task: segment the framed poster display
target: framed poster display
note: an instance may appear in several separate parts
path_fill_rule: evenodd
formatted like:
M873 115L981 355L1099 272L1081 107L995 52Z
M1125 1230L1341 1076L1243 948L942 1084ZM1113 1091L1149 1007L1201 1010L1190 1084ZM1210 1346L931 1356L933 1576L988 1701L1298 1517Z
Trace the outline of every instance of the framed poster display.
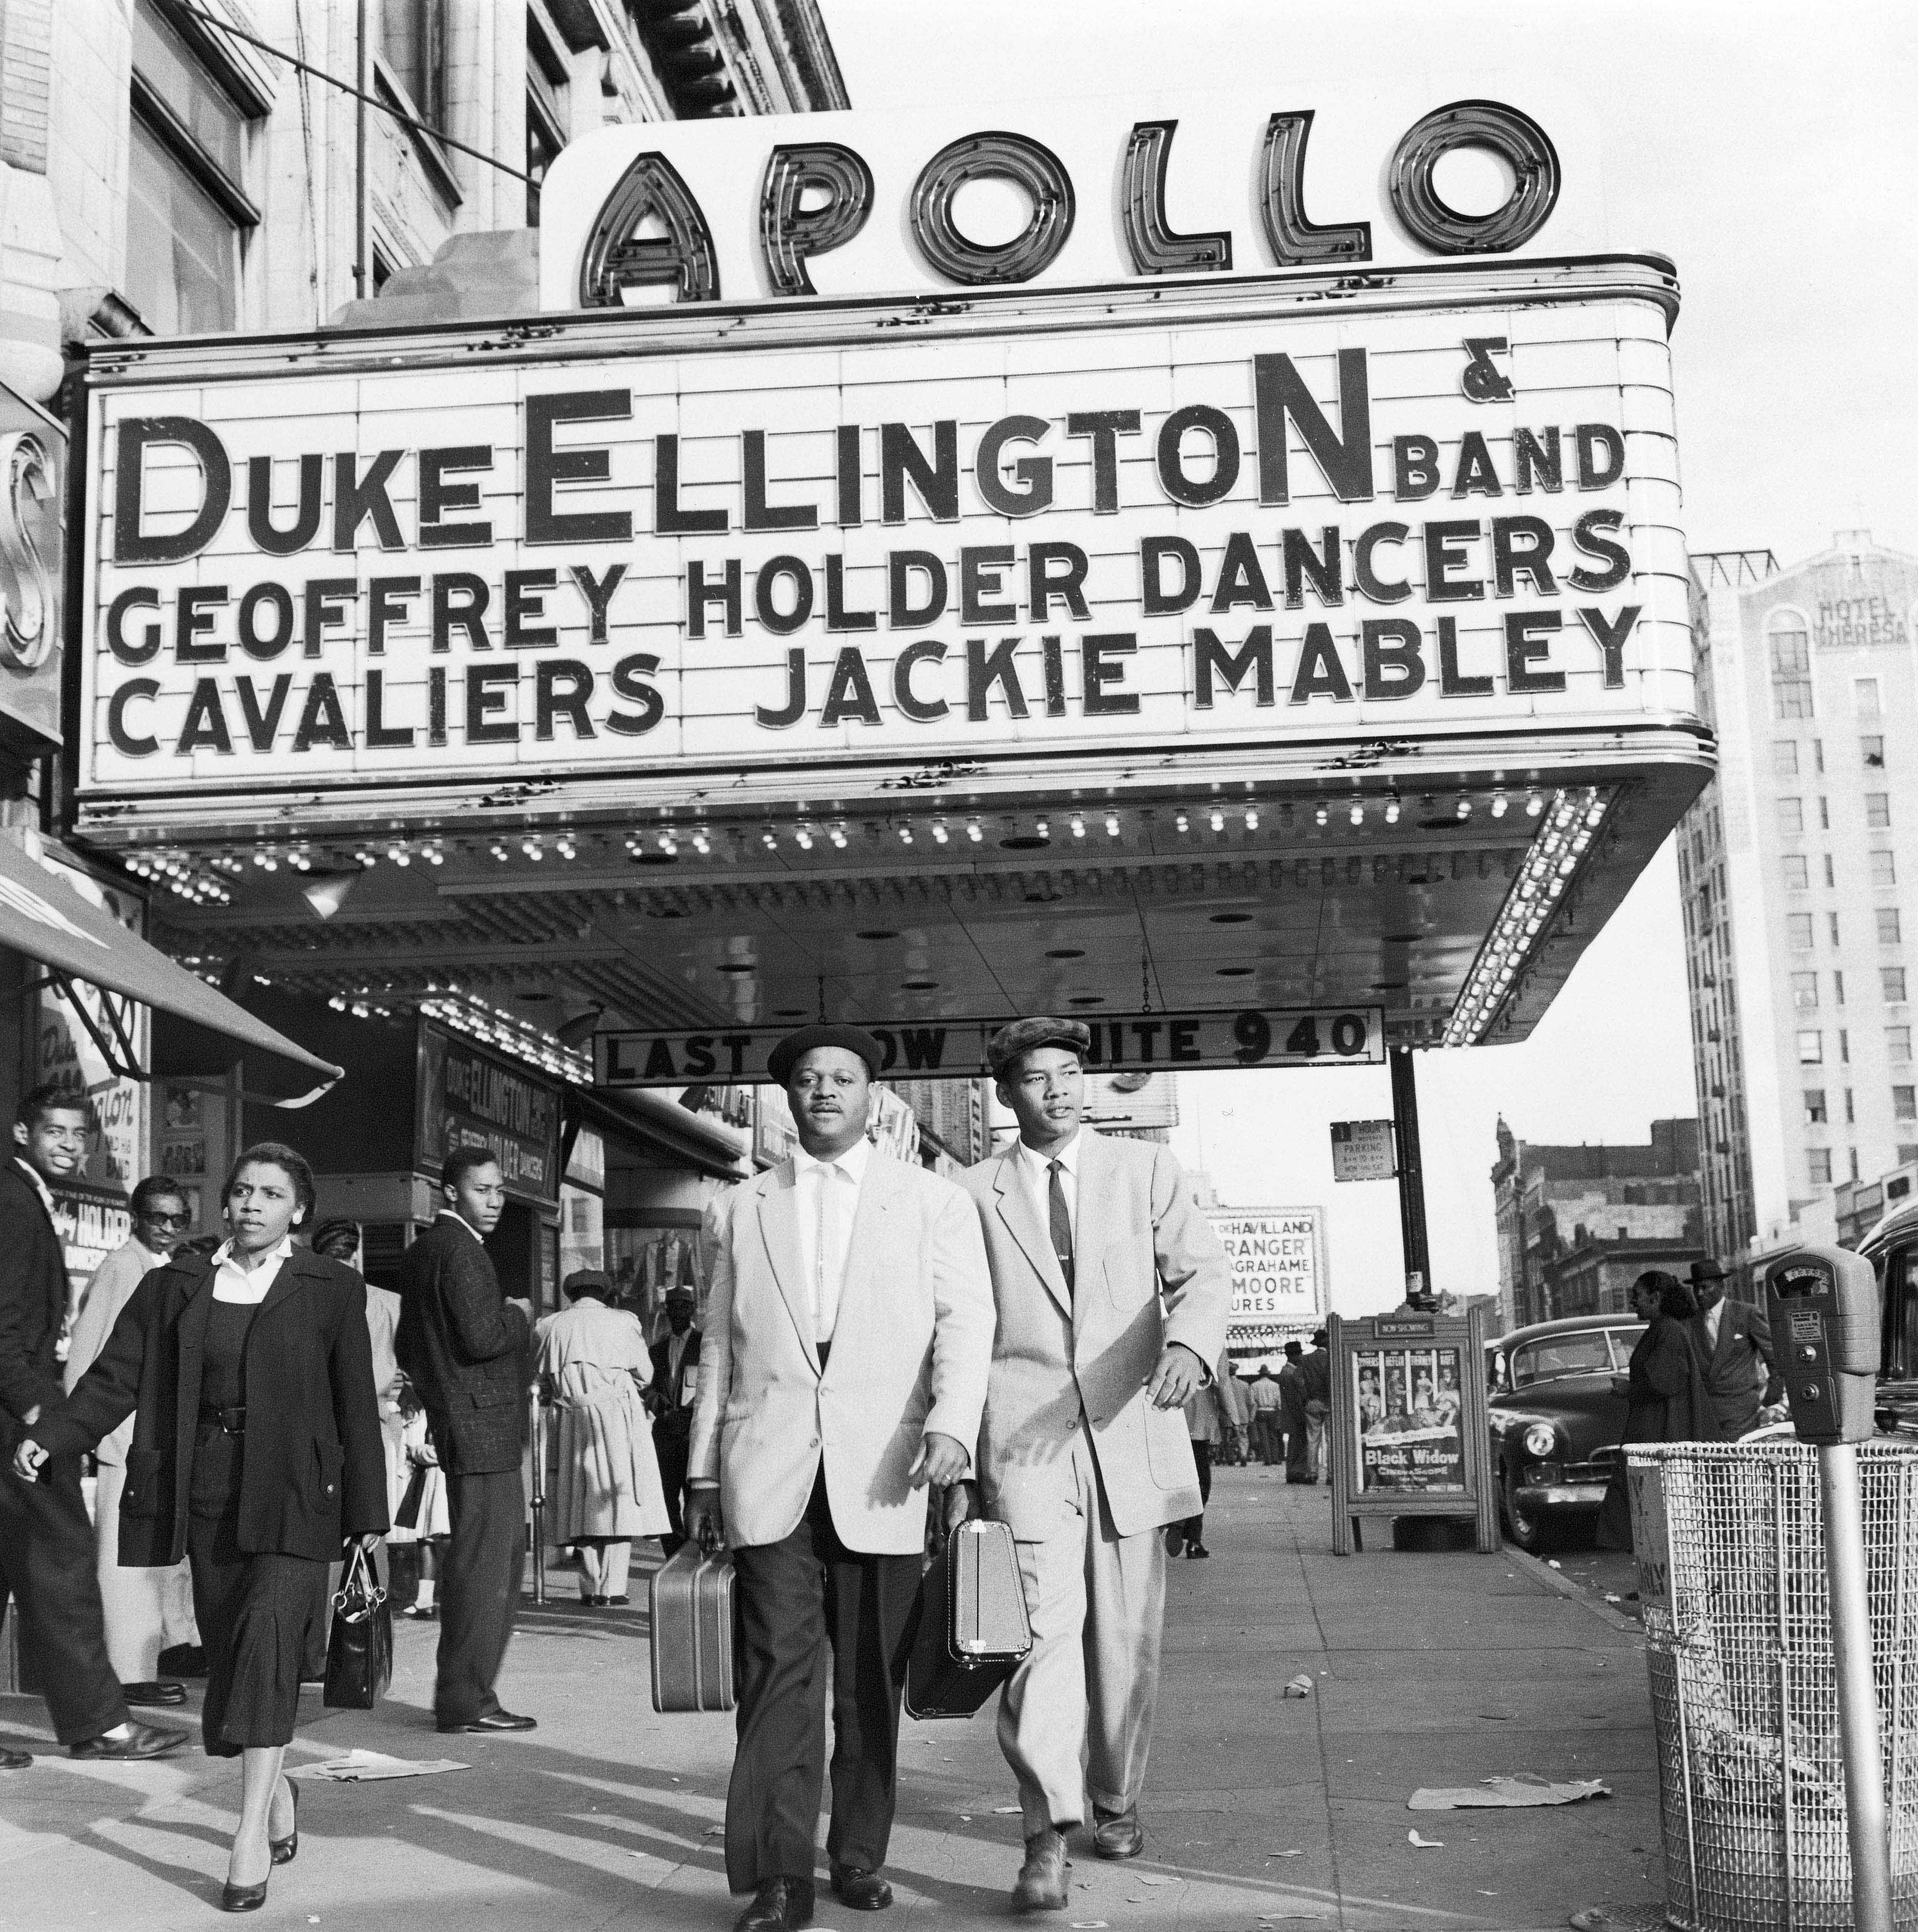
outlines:
M1488 1553L1498 1547L1497 1505L1489 1472L1484 1312L1476 1309L1466 1318L1403 1312L1356 1321L1331 1318L1329 1344L1333 1360L1331 1429L1335 1550L1343 1555L1361 1549L1364 1521L1416 1515L1474 1518L1477 1548Z

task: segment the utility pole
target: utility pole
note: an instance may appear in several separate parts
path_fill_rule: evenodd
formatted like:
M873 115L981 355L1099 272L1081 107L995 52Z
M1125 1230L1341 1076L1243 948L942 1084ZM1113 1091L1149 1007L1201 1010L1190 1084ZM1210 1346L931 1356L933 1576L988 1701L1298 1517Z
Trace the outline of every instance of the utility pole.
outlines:
M1436 1307L1436 1298L1431 1292L1420 1135L1412 1051L1409 1046L1394 1046L1388 1053L1406 1300L1414 1308Z

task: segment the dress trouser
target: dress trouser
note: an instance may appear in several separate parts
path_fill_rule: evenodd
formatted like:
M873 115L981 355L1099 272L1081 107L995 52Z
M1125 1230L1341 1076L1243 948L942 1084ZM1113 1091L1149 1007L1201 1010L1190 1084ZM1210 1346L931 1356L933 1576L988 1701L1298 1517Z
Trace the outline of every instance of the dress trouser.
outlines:
M125 1469L122 1464L101 1462L98 1466L95 1510L96 1574L104 1613L106 1640L111 1665L122 1684L149 1682L158 1677L159 1652L171 1643L200 1642L192 1606L192 1584L186 1563L157 1568L122 1568L119 1563L119 1505L125 1482Z
M1058 1465L1069 1490L1058 1523L1043 1540L1016 1541L1033 1635L1033 1648L1005 1687L997 1725L1000 1745L1016 1778L1025 1835L1082 1822L1086 1794L1100 1810L1116 1814L1138 1802L1144 1781L1158 1688L1166 1558L1160 1527L1121 1538L1113 1527L1083 1426Z
M1202 1544L1205 1508L1209 1504L1214 1444L1207 1440L1193 1439L1192 1446L1200 1490L1202 1508L1199 1513L1184 1520L1178 1527L1187 1542Z
M668 1435L656 1424L653 1438L670 1521L670 1535L660 1540L665 1554L671 1556L685 1540L683 1504L689 1462L690 1432L676 1431Z
M841 1540L833 1524L821 1468L800 1525L779 1543L734 1550L740 1661L737 1746L728 1799L725 1846L728 1882L734 1892L746 1892L773 1878L812 1876L825 1754L824 1679L830 1644L833 1735L827 1853L835 1864L876 1870L885 1860L893 1814L898 1726L905 1668L904 1640L917 1598L922 1562L916 1555L875 1555L851 1550Z
M0 1470L0 1583L11 1592L20 1619L23 1658L41 1688L59 1742L68 1745L100 1735L128 1720L128 1712L107 1650L103 1610L98 1582L93 1528L87 1516L80 1482L80 1457L75 1454L53 1457L42 1466L36 1484L23 1484L8 1467ZM11 1447L3 1460L11 1466Z
M501 1708L494 1688L509 1644L520 1600L525 1551L525 1502L522 1472L518 1466L504 1472L444 1474L451 1529L437 1586L440 1627L435 1693L435 1719L442 1724L467 1724Z
M1307 1416L1302 1406L1295 1411L1286 1411L1284 1419L1286 1448L1286 1464L1288 1483L1308 1483L1316 1480L1310 1456Z

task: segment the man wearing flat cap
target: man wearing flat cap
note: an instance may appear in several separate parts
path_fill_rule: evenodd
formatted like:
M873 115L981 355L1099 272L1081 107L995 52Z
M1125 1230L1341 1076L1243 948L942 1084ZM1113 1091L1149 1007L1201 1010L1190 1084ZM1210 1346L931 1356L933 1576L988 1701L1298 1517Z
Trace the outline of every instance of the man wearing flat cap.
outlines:
M1026 1855L1012 1894L1017 1910L1058 1910L1067 1904L1067 1832L1089 1822L1097 1854L1115 1859L1137 1856L1145 1840L1138 1814L1156 1702L1165 1588L1164 1527L1198 1513L1202 1498L1182 1407L1223 1353L1229 1302L1229 1264L1166 1148L1102 1136L1082 1124L1089 1031L1079 1022L1035 1017L1006 1025L988 1046L998 1098L1017 1118L1019 1140L963 1177L984 1229L998 1321L978 1457L985 1510L1010 1526L1018 1546L1034 1646L1003 1694L998 1736L1019 1786Z
M1688 1324L1698 1354L1706 1392L1725 1441L1735 1441L1760 1424L1763 1408L1782 1402L1783 1384L1777 1370L1768 1316L1760 1306L1727 1298L1727 1271L1716 1261L1707 1259L1691 1264L1691 1286L1699 1310Z
M739 1620L737 1743L728 1801L725 1851L731 1888L755 1894L737 1922L740 1931L809 1924L825 1746L822 1690L830 1653L833 1736L827 1856L833 1890L849 1910L884 1910L893 1895L881 1874L892 1822L904 1635L917 1599L931 1492L970 1474L992 1354L994 1305L977 1214L961 1190L928 1170L895 1160L866 1138L880 1043L857 1028L818 1025L781 1041L768 1064L791 1102L800 1145L793 1156L721 1197L704 1231L710 1282L689 1451L687 1535L719 1527L734 1554Z

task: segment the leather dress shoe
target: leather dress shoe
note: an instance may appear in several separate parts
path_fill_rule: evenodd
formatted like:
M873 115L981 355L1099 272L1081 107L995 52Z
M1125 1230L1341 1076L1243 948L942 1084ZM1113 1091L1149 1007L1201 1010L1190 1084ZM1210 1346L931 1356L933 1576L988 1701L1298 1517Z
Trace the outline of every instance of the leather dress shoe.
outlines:
M219 1908L230 1912L248 1912L258 1910L266 1903L269 1882L263 1880L256 1885L236 1886L228 1881L223 1884Z
M1095 1807L1094 1847L1098 1856L1109 1859L1124 1859L1137 1856L1143 1850L1145 1836L1138 1820L1136 1805L1115 1814Z
M1166 1526L1163 1533L1163 1539L1168 1555L1175 1557L1180 1556L1184 1542L1184 1531L1178 1523Z
M1021 1913L1064 1910L1068 1901L1066 1874L1070 1868L1064 1838L1058 1830L1050 1827L1025 1839L1026 1856L1011 1892L1013 1910Z
M77 1742L69 1747L69 1755L76 1760L139 1760L159 1758L179 1748L187 1742L187 1733L132 1723L128 1736L122 1738L102 1736Z
M9 1749L0 1749L0 1770L14 1770L29 1768L34 1762L32 1753Z
M286 1838L276 1839L269 1838L269 1851L272 1864L276 1866L292 1863L296 1856L299 1847L298 1810L299 1790L298 1784L289 1779L285 1780L289 1790L293 1814L293 1828Z
M536 1728L536 1720L529 1716L518 1715L500 1708L470 1720L439 1723L437 1728L442 1732L483 1733L527 1731Z
M735 1922L734 1932L794 1932L812 1924L815 1900L814 1882L810 1878L779 1877L761 1882L752 1900Z
M1196 1540L1187 1542L1185 1546L1185 1556L1189 1559L1209 1559L1211 1552L1202 1543Z
M851 1910L877 1912L889 1908L893 1902L892 1888L874 1869L833 1864L830 1871L831 1887L835 1894Z
M184 1704L187 1697L185 1685L177 1681L162 1679L124 1684L120 1686L123 1700L131 1706L176 1706Z

